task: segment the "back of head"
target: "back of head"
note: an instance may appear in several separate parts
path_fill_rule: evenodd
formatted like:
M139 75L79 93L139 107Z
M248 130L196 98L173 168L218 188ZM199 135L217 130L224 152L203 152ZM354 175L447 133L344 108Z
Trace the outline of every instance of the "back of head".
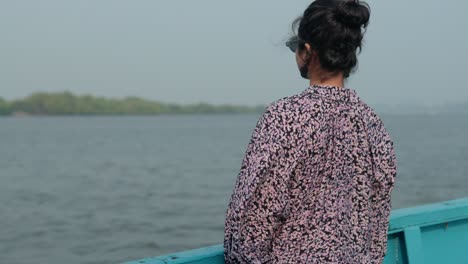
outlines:
M323 69L332 72L343 72L345 79L354 70L357 63L357 49L361 50L363 35L369 22L370 13L370 9L367 3L356 0L316 0L310 4L303 14L294 21L292 26L294 32L298 25L297 33L298 37L306 41L311 45L313 49L317 50L320 63Z

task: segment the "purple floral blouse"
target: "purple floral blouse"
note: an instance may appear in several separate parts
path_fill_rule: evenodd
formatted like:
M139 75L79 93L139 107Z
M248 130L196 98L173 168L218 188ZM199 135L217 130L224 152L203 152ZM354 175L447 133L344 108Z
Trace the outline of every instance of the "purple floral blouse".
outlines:
M225 263L329 263L352 264L382 263L386 252L389 217L391 209L391 195L395 182L397 162L392 140L382 121L370 106L363 102L354 89L331 86L312 85L299 94L281 98L268 105L255 126L244 157L226 213L224 239L224 253Z

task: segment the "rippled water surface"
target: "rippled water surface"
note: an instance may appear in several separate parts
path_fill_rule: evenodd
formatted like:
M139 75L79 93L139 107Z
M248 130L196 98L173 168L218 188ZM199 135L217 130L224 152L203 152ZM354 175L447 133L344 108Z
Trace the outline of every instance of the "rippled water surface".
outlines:
M255 114L234 115L190 115L139 117L46 117L0 118L0 263L115 263L222 243L225 211L252 130L259 116ZM398 178L392 201L394 209L468 196L468 116L381 115L395 143L398 165Z

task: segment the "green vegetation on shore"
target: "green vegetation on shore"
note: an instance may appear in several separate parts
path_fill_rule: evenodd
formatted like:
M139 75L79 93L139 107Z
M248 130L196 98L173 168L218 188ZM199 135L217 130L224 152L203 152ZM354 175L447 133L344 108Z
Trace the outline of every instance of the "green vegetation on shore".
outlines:
M265 105L258 105L253 107L247 106L239 106L227 104L213 105L206 103L201 103L185 105L181 105L148 100L136 97L126 97L122 99L116 99L92 96L90 95L74 95L69 91L55 93L39 92L18 100L7 101L0 97L0 115L151 115L162 114L185 113L256 113L261 112L265 109Z

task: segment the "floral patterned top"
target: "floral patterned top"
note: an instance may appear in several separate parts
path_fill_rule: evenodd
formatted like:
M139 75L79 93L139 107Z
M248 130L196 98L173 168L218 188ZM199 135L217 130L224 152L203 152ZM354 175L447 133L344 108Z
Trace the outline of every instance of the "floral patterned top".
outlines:
M354 90L346 87L311 85L301 93L279 99L268 105L256 124L246 150L225 217L224 253L225 263L329 263L352 264L382 263L386 253L388 225L391 208L391 195L395 182L397 162L392 140L382 121L370 106L363 102Z

